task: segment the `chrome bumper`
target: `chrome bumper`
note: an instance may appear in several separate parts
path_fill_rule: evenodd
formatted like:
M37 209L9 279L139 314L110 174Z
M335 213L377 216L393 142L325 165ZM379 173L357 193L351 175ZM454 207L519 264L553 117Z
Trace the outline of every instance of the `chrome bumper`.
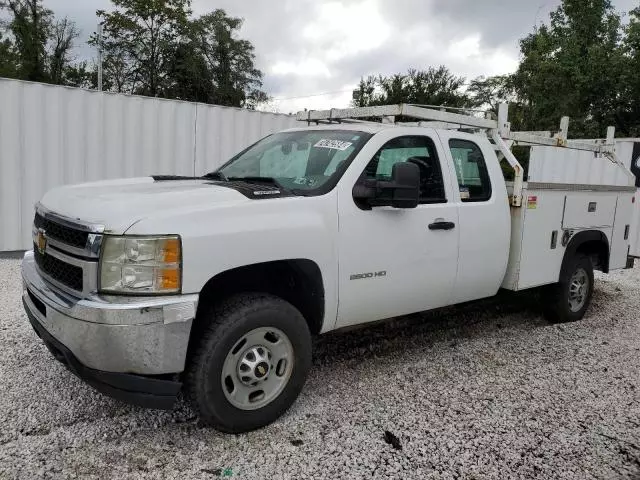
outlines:
M177 373L184 371L189 336L198 301L198 295L190 295L159 297L108 297L93 295L80 299L69 295L56 289L42 279L37 270L32 252L26 252L22 264L22 275L24 286L23 301L29 312L49 334L69 349L82 364L89 368L109 372L133 373L143 375L151 375Z

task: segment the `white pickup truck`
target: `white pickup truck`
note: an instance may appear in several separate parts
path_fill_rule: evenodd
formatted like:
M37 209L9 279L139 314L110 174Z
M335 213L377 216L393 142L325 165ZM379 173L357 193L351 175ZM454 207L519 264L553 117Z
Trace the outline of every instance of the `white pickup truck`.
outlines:
M586 312L592 295L594 268L606 272L632 265L630 237L636 189L633 175L615 154L612 142L567 142L566 123L557 135L510 132L504 107L498 121L406 105L301 113L300 119L315 124L271 135L244 150L216 171L200 178L148 177L62 187L49 191L36 206L33 234L34 250L26 253L23 261L24 305L32 326L57 359L101 392L131 403L154 408L171 408L183 386L202 419L224 432L241 432L264 426L280 416L297 398L311 365L311 336L340 328L493 296L502 288L516 290L545 286L546 310L553 321L579 320ZM507 147L514 142L589 151L602 162L625 171L625 181L615 185L524 182L523 171ZM513 184L505 183L498 156L505 157L516 173ZM390 124L390 115L437 123ZM352 120L380 116L384 123Z

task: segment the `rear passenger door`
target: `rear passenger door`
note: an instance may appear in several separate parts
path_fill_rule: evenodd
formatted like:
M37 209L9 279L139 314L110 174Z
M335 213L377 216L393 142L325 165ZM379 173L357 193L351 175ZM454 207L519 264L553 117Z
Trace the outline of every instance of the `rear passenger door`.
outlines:
M453 304L491 296L496 293L504 277L508 260L510 241L510 213L506 188L501 169L495 153L488 142L476 136L455 131L438 131L445 150L451 174L455 181L455 186L452 201L458 205L460 238L457 275L452 297Z

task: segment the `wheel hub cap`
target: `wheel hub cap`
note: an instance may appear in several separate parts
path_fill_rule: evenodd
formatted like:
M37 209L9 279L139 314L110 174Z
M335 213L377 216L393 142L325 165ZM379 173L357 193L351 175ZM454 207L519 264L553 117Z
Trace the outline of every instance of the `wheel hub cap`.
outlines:
M579 267L574 273L569 282L569 294L568 296L569 306L572 312L576 312L582 309L586 301L589 289L589 278L585 270Z
M286 386L292 373L294 361L294 353L292 344L284 332L275 328L261 327L248 332L237 341L228 353L224 363L221 377L222 389L228 401L237 408L244 410L255 410L263 407L271 402L280 395Z
M255 386L256 382L262 381L267 379L272 367L270 363L272 355L268 348L262 345L258 345L250 348L245 351L238 362L237 367L237 375L243 384L248 385Z

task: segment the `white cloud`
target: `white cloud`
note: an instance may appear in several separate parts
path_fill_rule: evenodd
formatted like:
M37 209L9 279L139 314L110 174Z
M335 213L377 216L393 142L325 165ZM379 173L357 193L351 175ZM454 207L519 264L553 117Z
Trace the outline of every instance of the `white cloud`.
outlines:
M452 42L447 50L447 54L453 59L468 59L472 57L480 55L480 34L475 34Z
M364 0L357 3L343 3L336 1L324 3L319 7L317 14L302 30L302 36L313 45L323 50L326 58L337 59L375 49L387 40L390 34L390 28L380 14L376 0Z
M322 60L310 58L296 62L284 60L280 61L272 66L269 72L274 75L292 75L308 77L331 77L331 73L326 64Z

